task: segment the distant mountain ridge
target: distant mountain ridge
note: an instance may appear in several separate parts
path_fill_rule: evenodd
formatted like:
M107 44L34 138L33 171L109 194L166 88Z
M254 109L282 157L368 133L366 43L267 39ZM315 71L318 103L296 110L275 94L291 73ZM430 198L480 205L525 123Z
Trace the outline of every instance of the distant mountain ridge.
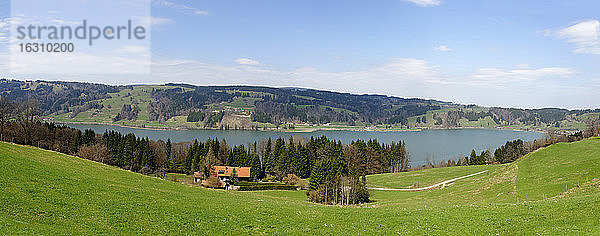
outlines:
M48 116L60 122L79 122L102 123L149 127L247 129L271 129L309 127L336 127L341 128L364 127L374 127L384 129L477 127L483 128L506 127L524 129L557 129L576 130L583 129L586 123L600 118L600 109L592 110L571 110L554 108L534 109L525 109L490 107L484 107L473 105L464 105L430 99L404 98L382 95L365 95L335 92L303 88L279 88L259 86L198 86L186 84L169 83L164 85L135 85L117 86L89 83L54 81L25 81L1 79L0 84L0 94L18 103L31 99L39 101L43 116Z

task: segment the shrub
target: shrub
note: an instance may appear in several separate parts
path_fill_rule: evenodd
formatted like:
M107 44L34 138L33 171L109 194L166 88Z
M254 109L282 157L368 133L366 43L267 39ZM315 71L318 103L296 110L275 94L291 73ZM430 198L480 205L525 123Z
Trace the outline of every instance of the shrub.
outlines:
M249 191L268 190L296 190L297 187L292 185L274 184L263 184L259 185L255 185L239 186L238 191Z
M141 168L140 173L144 175L148 175L153 173L153 170L150 168L146 166L145 166Z
M256 182L238 181L240 182L235 182L235 186L239 187L238 191L248 191L267 190L295 190L297 187L293 185L289 185L278 183L262 183Z
M309 183L308 181L304 179L300 179L296 185L298 187L301 189L305 189L303 190L309 189Z
M221 182L216 176L212 176L208 178L207 183L207 187L216 188L217 188L221 187Z
M289 185L297 185L299 181L303 180L294 174L288 174L287 176L283 178L283 182Z
M271 175L267 175L266 177L262 179L263 181L268 182L273 182L277 181L277 180L276 176Z
M101 144L95 144L91 145L85 145L80 147L76 155L82 158L90 160L107 164L110 162L110 158L111 156L106 146Z

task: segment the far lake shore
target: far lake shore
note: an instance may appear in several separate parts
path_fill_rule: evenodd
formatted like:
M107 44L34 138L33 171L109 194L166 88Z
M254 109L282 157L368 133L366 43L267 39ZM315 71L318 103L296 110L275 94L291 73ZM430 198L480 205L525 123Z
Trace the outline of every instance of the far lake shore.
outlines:
M529 132L536 132L544 134L548 134L548 130L534 129L521 129L502 127L487 128L485 127L449 127L445 128L439 127L423 127L408 129L391 129L367 127L368 128L341 128L337 127L325 128L323 126L312 128L306 128L304 127L296 129L236 129L205 128L174 127L155 127L157 126L147 127L110 123L96 122L78 122L56 121L51 121L57 124L72 125L103 125L134 129L151 130L158 130L156 131L165 130L177 131L188 130L226 130L257 131L271 132L292 133L311 133L319 131L344 131L367 132L417 132L425 130L455 130L470 129L493 130L505 130Z

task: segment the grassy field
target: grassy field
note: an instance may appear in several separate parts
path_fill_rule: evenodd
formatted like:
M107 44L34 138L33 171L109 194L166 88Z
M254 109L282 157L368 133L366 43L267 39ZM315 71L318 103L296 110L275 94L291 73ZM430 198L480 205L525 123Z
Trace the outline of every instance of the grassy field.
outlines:
M368 176L368 181L371 187L394 188L424 187L450 179L471 174L485 170L493 170L502 166L500 165L482 165L478 166L470 166L438 169L428 169L420 171L416 171L403 173L394 173L380 174Z
M555 145L527 156L517 162L508 165L444 168L404 173L368 176L369 186L406 187L418 182L424 185L488 169L486 173L458 181L442 189L419 192L372 191L372 203L351 207L326 206L309 203L303 191L278 191L236 192L207 189L150 177L74 157L29 147L0 143L0 229L3 234L217 234L393 234L563 234L600 234L600 228L600 153L600 139L592 139L574 143Z

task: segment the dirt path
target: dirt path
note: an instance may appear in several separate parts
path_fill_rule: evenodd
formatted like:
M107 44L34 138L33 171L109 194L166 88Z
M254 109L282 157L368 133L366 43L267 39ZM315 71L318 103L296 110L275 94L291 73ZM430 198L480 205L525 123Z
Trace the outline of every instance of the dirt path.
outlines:
M426 190L433 189L440 186L444 186L455 181L466 178L484 173L488 171L489 170L484 170L486 171L483 171L468 175L455 178L448 180L429 186L420 188L408 189L396 189L384 188L368 187L368 189L376 190L389 191L421 191Z

